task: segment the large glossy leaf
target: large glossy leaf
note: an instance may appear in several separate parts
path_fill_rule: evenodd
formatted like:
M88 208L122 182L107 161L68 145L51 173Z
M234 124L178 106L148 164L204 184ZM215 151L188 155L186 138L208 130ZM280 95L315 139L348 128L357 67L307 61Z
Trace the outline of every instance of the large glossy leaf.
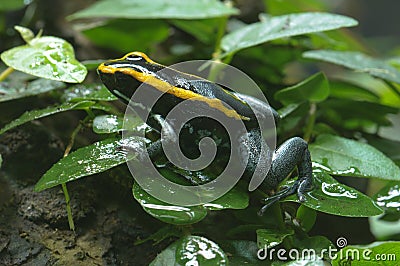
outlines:
M233 209L245 209L249 204L249 196L248 192L242 187L236 186L234 188L229 191L221 197L211 202L204 204L203 206L211 210Z
M275 99L281 101L285 105L293 104L303 102L303 101L318 102L325 100L329 95L330 88L329 87L329 83L325 75L321 72L320 72L293 86L283 89L279 91L274 95Z
M324 13L313 13L304 13L294 14L272 17L261 22L251 24L230 33L223 37L221 44L222 48L226 54L233 53L242 49L261 44L272 40L294 36L330 30L337 29L343 27L348 27L357 25L357 21L351 18L339 15Z
M332 265L336 266L347 265L357 266L372 265L397 265L398 258L400 257L400 242L396 241L389 241L385 242L376 242L366 245L351 245L347 246L339 251L339 252L332 261Z
M228 261L227 257L224 252L217 244L210 240L204 237L198 236L189 235L180 239L169 246L159 254L157 256L150 264L150 266L173 265L179 266L182 265L200 265L205 266L224 265L228 265Z
M88 101L83 101L76 103L65 103L57 106L53 106L43 109L28 111L23 114L18 118L14 119L13 121L6 125L0 130L0 135L7 131L28 122L41 118L58 113L66 111L73 110L86 109L92 106L96 102Z
M327 135L320 135L309 147L311 155L313 161L319 164L324 170L329 172L334 175L347 176L353 176L375 178L390 180L400 180L400 170L398 166L381 152L367 144L344 138L337 136L325 134Z
M122 140L118 139L106 139L78 149L67 156L61 159L48 170L35 185L35 191L40 191L87 176L103 172L118 165L125 163L128 160L133 159L135 155L132 153L128 153L129 157L127 157L127 153L123 151L123 147L128 147L131 149L135 149L135 147L141 147L142 150L147 140L141 137L133 136Z
M312 209L322 212L341 216L356 217L366 217L378 215L382 213L382 211L371 198L354 189L340 183L333 178L322 169L316 167L313 169L314 187L311 191L306 193L306 201L302 204ZM299 202L297 196L298 195L291 195L283 201L292 201ZM291 180L284 183L284 185L292 185L294 181Z
M72 86L65 90L63 96L62 94L62 99L66 101L71 101L71 102L87 100L100 101L113 101L119 99L113 95L105 86L96 84L80 84L78 85Z
M202 206L182 206L172 205L161 201L157 199L149 194L144 190L135 182L132 189L134 198L139 202L145 211L154 217L162 221L167 223L180 225L185 224L192 224L198 222L204 218L207 214L207 209Z
M75 59L73 47L66 41L57 37L47 36L42 37L37 37L30 40L28 44L16 47L6 51L1 54L1 58L6 65L23 72L36 76L48 79L72 83L79 83L83 81L87 73L87 71L85 67Z
M318 50L314 51L308 51L302 54L306 58L315 59L332 63L347 67L356 71L368 73L373 76L398 83L400 83L400 71L385 61L373 58L359 52L342 51L324 50Z
M226 16L236 14L238 13L237 9L228 6L216 0L197 0L195 1L179 0L172 1L158 0L149 1L145 0L103 0L94 4L88 8L75 13L69 17L70 19L98 17L121 18L139 19L152 18L166 18L189 19L206 18Z
M36 95L54 90L64 88L65 84L61 82L52 80L42 79L37 79L27 84L18 83L19 87L15 85L10 85L5 82L0 82L0 102L18 99Z

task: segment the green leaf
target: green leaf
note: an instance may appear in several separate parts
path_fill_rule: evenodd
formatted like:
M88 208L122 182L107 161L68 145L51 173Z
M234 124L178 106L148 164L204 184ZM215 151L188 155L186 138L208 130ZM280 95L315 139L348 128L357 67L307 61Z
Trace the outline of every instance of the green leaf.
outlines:
M178 266L176 263L176 252L179 241L176 241L170 245L160 253L157 256L149 265L150 266L158 266L171 265Z
M18 26L14 26L15 30L19 32L22 38L26 43L30 44L30 42L34 39L35 35L34 34L30 29L24 27Z
M327 266L326 261L318 258L316 259L311 258L309 259L302 259L286 262L288 263L278 264L271 264L274 266L295 266Z
M143 19L166 18L189 19L193 19L217 17L233 15L238 14L238 10L222 3L216 0L199 0L195 1L177 0L173 1L157 0L150 1L144 0L103 0L94 4L88 8L75 13L68 17L69 19L101 17L116 18Z
M216 36L217 28L220 23L223 23L217 17L212 19L192 20L171 20L171 23L182 30L192 35L197 39L206 44L211 44L215 40Z
M109 48L124 53L131 52L133 48L137 51L148 51L153 45L162 41L168 37L170 30L167 24L161 20L130 20L113 20L104 25L97 26L97 27L85 30L83 32L93 43L101 47ZM115 45L115 42L110 42L110 40L118 40L118 45Z
M66 103L56 106L48 107L44 109L28 111L23 114L18 118L13 120L13 121L3 127L0 131L0 135L9 130L28 122L41 118L58 113L71 110L79 110L86 109L92 106L95 103L91 101L83 101L76 103Z
M189 235L180 239L169 246L159 254L157 256L150 264L150 266L173 265L203 265L207 266L220 265L228 265L228 261L227 257L221 248L217 244L210 240L204 237L198 236Z
M102 115L94 118L93 124L93 131L98 134L107 134L116 132L120 132L129 128L129 133L132 134L136 133L140 134L144 134L143 130L147 129L147 125L142 121L140 117L137 116L133 117L129 117L129 119L125 119L125 126L124 123L124 118L114 115Z
M321 72L318 73L295 85L281 90L277 92L274 96L275 99L281 101L285 105L287 105L302 102L302 101L319 102L324 101L329 95L329 83L325 75Z
M386 215L380 216L369 217L369 224L370 230L373 236L378 240L398 239L398 237L400 234L400 220L392 220L394 217L389 214L391 216L389 220L385 220L388 215L384 214ZM395 215L398 219L399 214L398 213Z
M123 130L123 118L115 115L102 115L100 116L96 116L93 121L93 131L98 134L108 134L110 133L119 132Z
M256 242L244 240L230 240L228 241L224 241L220 244L221 248L225 251L226 254L229 254L229 261L230 265L253 265L251 266L258 265L265 265L265 262L261 261L257 256L259 249Z
M221 42L221 46L227 55L228 54L233 53L242 49L254 46L273 40L294 36L318 32L336 29L343 27L348 27L357 25L357 21L351 18L339 15L325 13L311 12L309 13L303 13L272 17L261 22L251 24L239 29L224 36Z
M385 242L376 242L366 245L351 245L347 246L339 251L337 255L332 261L332 265L336 266L343 265L362 266L369 265L397 265L398 258L400 257L400 242L396 241L389 241Z
M367 128L373 126L389 126L393 123L387 118L387 114L397 114L399 109L373 102L359 101L344 99L329 99L319 104L320 115L320 119L333 126L353 130L358 129L356 130Z
M179 240L176 250L176 265L207 265L211 266L218 265L222 266L224 265L228 265L228 259L224 252L217 244L210 240L204 237L198 236L188 236Z
M57 81L50 80L44 79L37 79L27 84L18 83L20 87L10 85L6 82L0 82L0 102L4 102L6 101L18 99L36 95L54 90L64 88L65 84L61 82Z
M257 244L260 249L267 249L272 248L278 245L283 242L283 241L286 237L294 234L294 233L293 229L286 229L282 230L274 229L258 229L257 231L256 229L257 239Z
M400 71L383 60L376 59L359 52L342 51L324 50L317 50L315 51L308 51L303 53L303 57L313 59L315 59L343 66L354 70L360 72L364 72L376 77L381 78L388 81L392 81L400 84Z
M88 85L86 84L80 84L78 85L72 86L65 90L63 96L62 94L62 99L65 101L73 102L86 100L101 101L113 101L119 99L112 94L111 94L109 90L103 85L93 84Z
M249 203L249 196L246 190L245 191L242 187L236 186L235 187L221 197L211 202L204 204L203 206L211 210L233 209L244 209L248 207Z
M363 101L378 102L379 100L379 96L372 92L356 85L345 82L337 81L330 81L330 96L333 97L341 99L347 99L352 100Z
M87 71L85 67L75 59L73 47L69 43L62 39L50 36L46 36L42 37L37 37L33 39L26 45L15 47L2 53L1 58L5 64L17 70L36 76L48 79L72 83L79 83L83 81L87 73Z
M338 182L323 170L316 167L313 169L314 187L312 191L305 193L306 201L302 203L306 206L317 211L335 215L351 217L366 217L378 215L382 213L382 211L371 198L354 189L342 184ZM290 201L299 202L297 195L291 195L283 201ZM285 181L283 185L291 186L293 184L294 180Z
M301 205L297 210L296 214L296 218L299 222L301 226L304 231L309 232L312 228L314 225L316 220L317 214L315 210L308 207L304 205Z
M316 141L309 146L310 151L313 162L317 163L326 171L334 175L363 177L374 178L389 180L400 180L400 168L391 160L382 153L373 147L367 144L336 136L324 134L317 137Z
M144 190L135 182L132 189L134 198L136 199L147 213L160 220L167 223L180 225L187 224L191 224L196 223L203 219L207 214L207 210L202 206L181 206L171 205L167 203L161 201L155 198L149 194Z
M373 197L376 201L377 205L381 207L385 212L385 214L393 214L397 216L396 218L398 219L400 214L400 182L398 181L394 181L390 182L377 193Z
M7 11L19 9L25 6L25 1L23 0L13 0L11 1L1 1L0 4L0 11Z
M49 169L40 179L35 186L35 191L40 191L87 176L103 172L109 169L124 163L128 160L133 159L134 156L127 158L126 153L120 148L125 146L136 147L139 145L145 145L146 139L134 136L123 140L117 139L106 139L78 149L60 160Z

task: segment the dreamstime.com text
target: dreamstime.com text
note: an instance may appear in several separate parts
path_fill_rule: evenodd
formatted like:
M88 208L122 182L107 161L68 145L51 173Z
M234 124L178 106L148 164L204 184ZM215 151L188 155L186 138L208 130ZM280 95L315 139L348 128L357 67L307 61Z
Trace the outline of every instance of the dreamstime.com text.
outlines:
M318 252L313 249L305 249L301 250L293 249L288 250L281 248L278 249L266 247L258 250L257 255L258 259L263 260L272 260L277 259L281 261L294 260L309 260L326 259L344 261L350 260L353 261L397 261L396 254L390 253L387 254L385 253L378 254L367 248L365 249L349 248L339 251L339 249L334 247L330 247L326 249L322 249Z

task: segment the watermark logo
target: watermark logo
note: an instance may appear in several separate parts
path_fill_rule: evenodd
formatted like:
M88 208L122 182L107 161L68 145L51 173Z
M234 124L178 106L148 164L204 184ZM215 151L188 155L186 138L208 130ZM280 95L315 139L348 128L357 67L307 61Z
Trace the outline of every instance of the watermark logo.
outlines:
M327 248L318 250L305 248L301 250L295 249L289 249L270 247L269 249L267 246L257 251L257 258L260 260L268 260L272 261L276 259L282 261L295 260L299 261L303 260L307 261L320 260L328 260L332 261L334 260L338 261L339 265L351 265L351 261L390 261L392 262L397 260L395 253L375 253L372 249L366 248L347 247L348 243L346 237L339 237L336 241L337 248L330 246Z
M127 152L140 154L140 160L134 160L128 161L128 167L135 180L143 189L154 197L170 204L185 206L193 206L210 202L222 196L235 186L245 171L249 157L254 156L248 148L254 134L248 130L256 127L264 144L258 146L259 159L264 163L255 163L249 185L249 191L256 189L264 180L272 162L272 156L276 146L276 138L274 116L261 90L254 81L241 71L229 65L208 61L198 60L185 62L173 65L154 74L151 85L145 82L136 89L125 112L123 138L129 138L132 134L129 129L131 119L139 115L142 119L158 129L161 134L160 145L171 166L186 171L194 172L204 169L217 159L217 152L220 144L214 138L212 130L206 130L209 123L218 123L225 131L229 141L230 151L229 159L218 177L209 182L199 185L185 186L171 181L161 175L146 150L128 149ZM182 150L182 145L188 147L198 145L199 155L195 158L188 158ZM210 72L204 70L205 65L212 69L218 69L214 82L219 85L210 84L206 80ZM190 139L191 134L202 137L197 143ZM251 95L251 101L242 99L240 94ZM186 139L182 139L182 132L186 132ZM242 108L245 104L251 109ZM212 87L219 86L222 90ZM190 73L190 76L181 73Z

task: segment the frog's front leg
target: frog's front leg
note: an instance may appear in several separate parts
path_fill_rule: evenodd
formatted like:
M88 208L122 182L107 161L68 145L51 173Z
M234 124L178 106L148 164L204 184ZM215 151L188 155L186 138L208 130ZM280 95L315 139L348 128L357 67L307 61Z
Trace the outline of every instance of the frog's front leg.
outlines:
M266 182L268 187L276 188L278 184L290 174L293 169L297 166L299 177L292 186L288 187L269 198L265 200L266 205L260 210L260 215L273 203L292 194L297 193L298 197L300 201L305 201L304 193L312 189L313 182L312 171L312 164L307 142L297 136L284 142L274 153L271 167L264 182Z

